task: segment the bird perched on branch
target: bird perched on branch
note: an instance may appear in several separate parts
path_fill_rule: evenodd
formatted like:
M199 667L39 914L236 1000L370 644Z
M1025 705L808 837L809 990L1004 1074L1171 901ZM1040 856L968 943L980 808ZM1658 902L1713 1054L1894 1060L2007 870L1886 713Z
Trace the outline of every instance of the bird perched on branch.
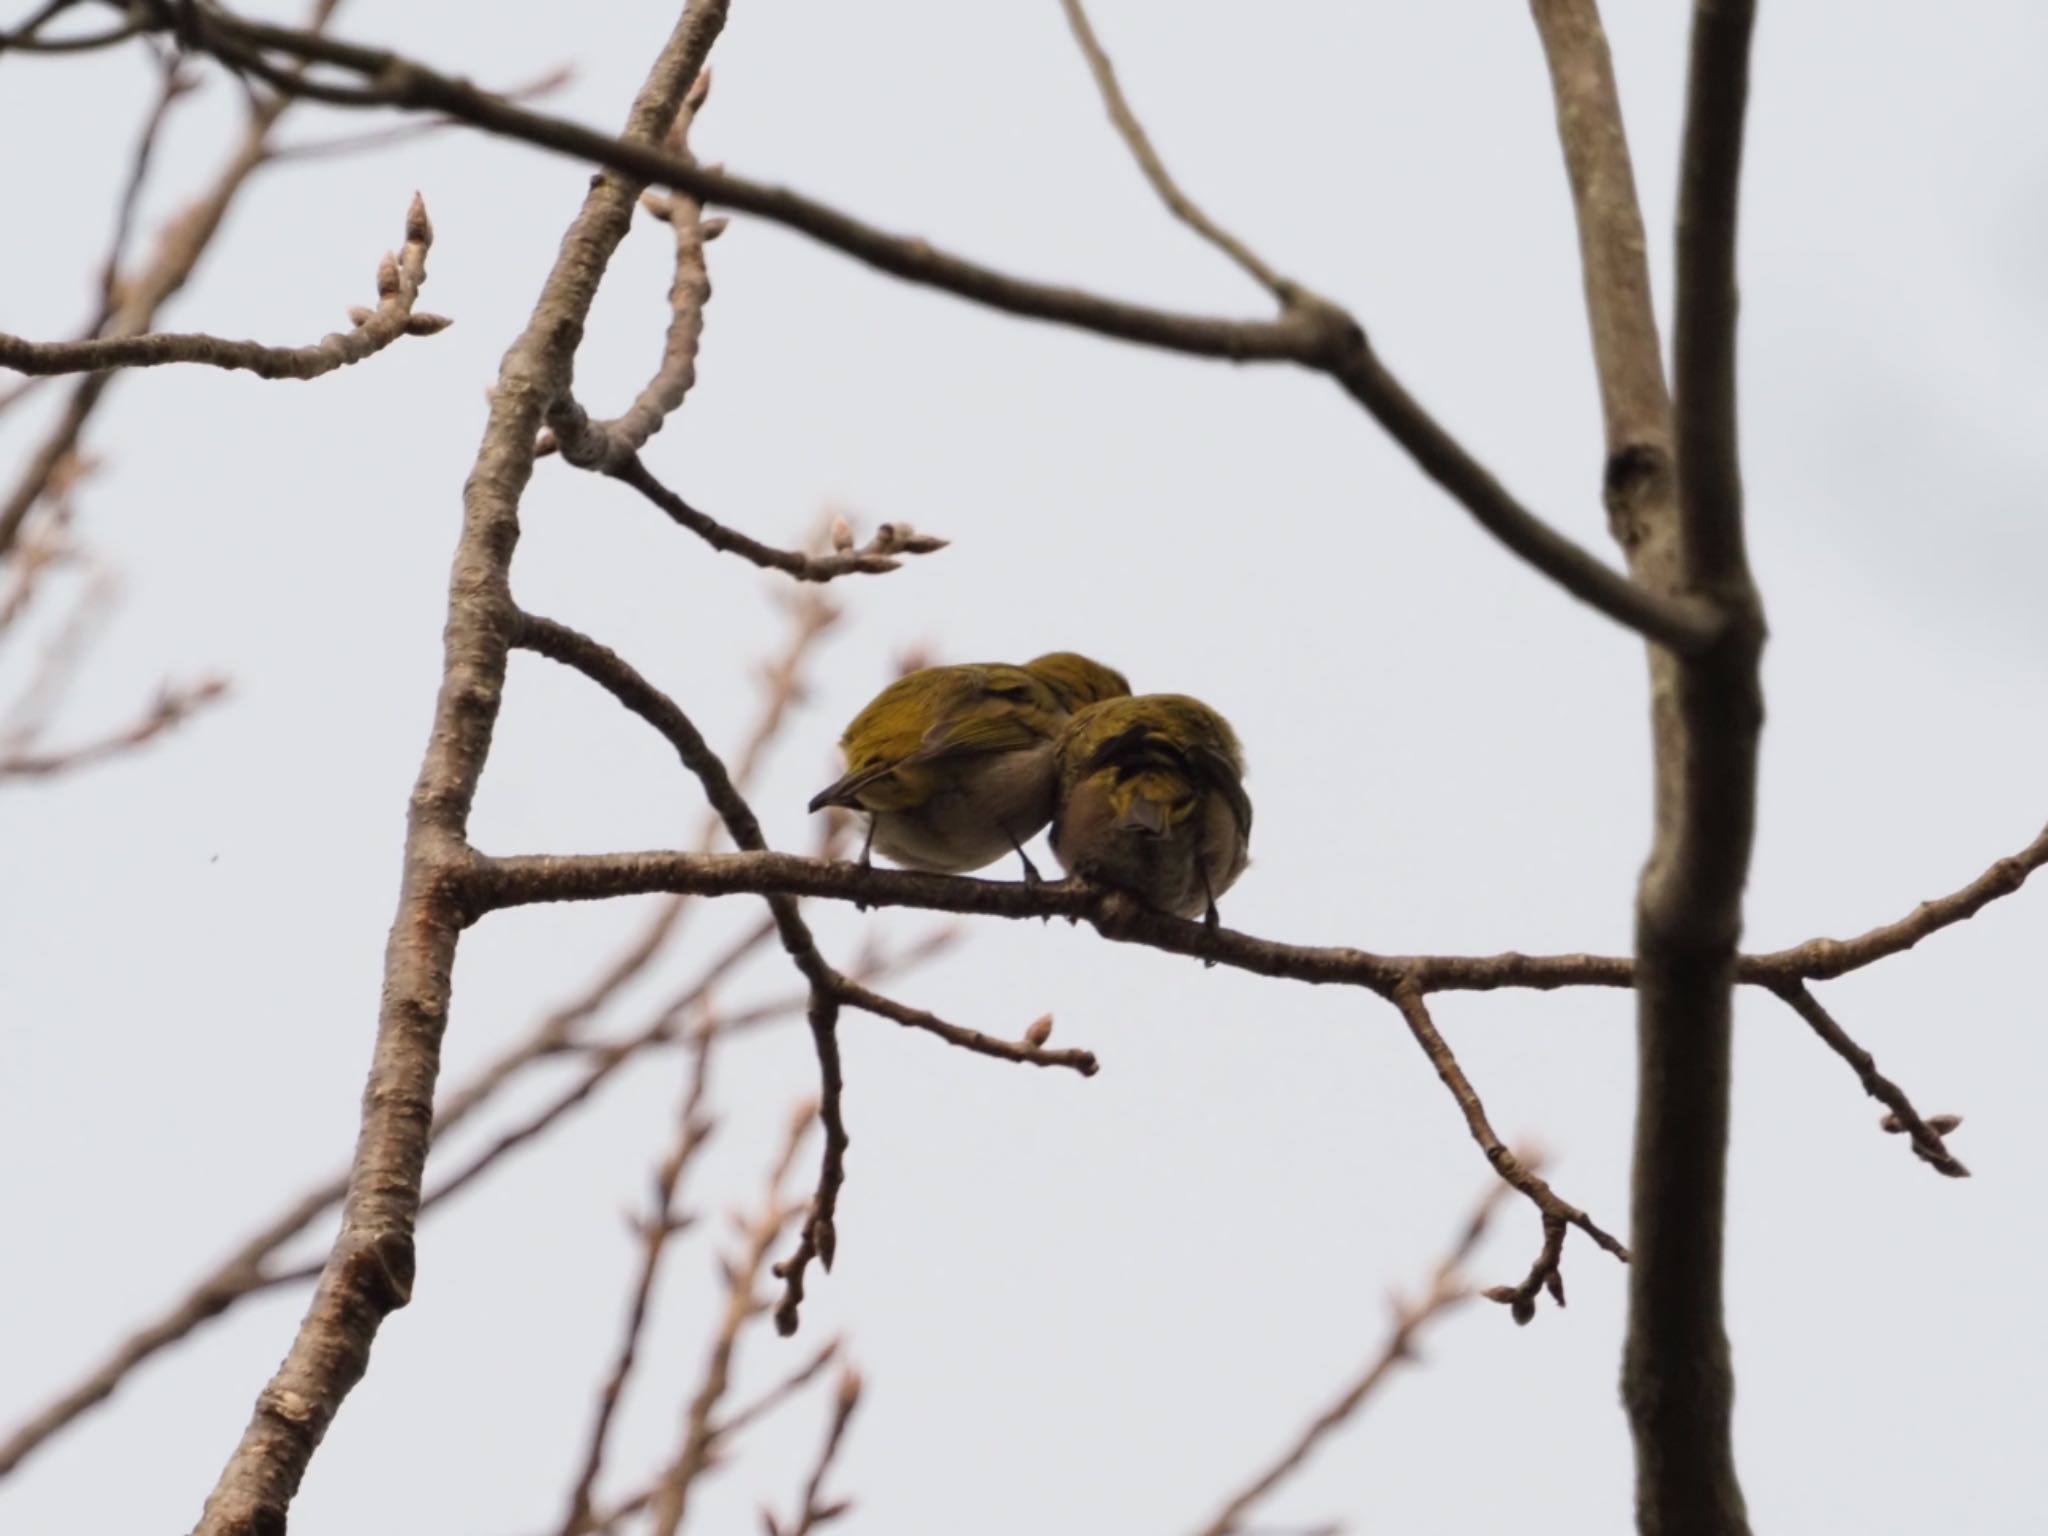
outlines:
M1074 713L1058 740L1059 795L1050 838L1054 851L1067 871L1132 891L1158 910L1185 917L1201 914L1212 929L1220 922L1215 902L1246 868L1253 808L1242 784L1245 768L1241 746L1225 718L1201 702L1184 695L1160 694L1110 699Z
M841 740L848 772L809 801L812 813L831 805L867 812L872 820L862 862L875 850L905 868L944 873L975 871L1012 850L1022 859L1027 883L1040 877L1021 846L1045 826L1054 811L1057 769L1055 741L1072 712L1130 691L1122 674L1076 653L1057 651L1026 663L930 666L913 671L884 688L850 723Z

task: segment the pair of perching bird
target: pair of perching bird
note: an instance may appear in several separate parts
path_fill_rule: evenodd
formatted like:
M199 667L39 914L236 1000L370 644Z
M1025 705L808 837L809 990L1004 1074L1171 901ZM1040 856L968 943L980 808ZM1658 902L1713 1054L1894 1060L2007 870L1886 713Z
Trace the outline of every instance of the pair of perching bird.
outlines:
M909 869L956 874L981 868L1013 850L1022 861L1027 885L1040 879L1022 845L1050 821L1052 849L1068 872L1131 891L1159 910L1217 924L1216 902L1247 864L1252 808L1243 787L1244 761L1236 736L1224 718L1196 699L1174 693L1133 696L1123 675L1076 653L1058 651L1023 664L938 665L913 671L886 687L852 720L841 740L848 772L809 802L813 813L832 805L870 814L863 864L872 850Z

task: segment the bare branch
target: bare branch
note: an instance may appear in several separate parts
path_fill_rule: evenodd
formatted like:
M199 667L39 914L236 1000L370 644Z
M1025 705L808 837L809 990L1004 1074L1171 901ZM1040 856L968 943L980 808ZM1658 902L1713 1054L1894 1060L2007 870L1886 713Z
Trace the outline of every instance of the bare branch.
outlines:
M1080 0L1061 0L1069 25L1085 57L1111 119L1147 179L1169 211L1246 272L1284 306L1293 303L1300 294L1297 286L1279 275L1241 241L1215 223L1174 181L1126 99L1109 57L1101 45Z
M1595 0L1530 0L1548 64L1579 236L1584 292L1601 395L1606 440L1605 497L1612 532L1638 572L1669 569L1668 549L1646 547L1652 540L1676 540L1673 423L1647 263L1647 244L1610 54Z
M0 365L30 374L82 373L115 368L187 363L252 372L265 379L312 379L369 358L405 335L433 335L451 323L445 317L415 312L415 303L425 276L425 260L433 235L422 199L415 193L406 221L405 240L400 257L384 256L377 273L379 301L375 311L353 311L354 328L300 348L274 347L252 341L231 341L207 334L147 333L69 342L34 343L0 332Z
M343 1178L309 1192L241 1246L166 1311L119 1343L98 1367L19 1426L0 1445L0 1477L5 1477L52 1437L96 1405L110 1398L132 1371L161 1350L182 1339L265 1284L261 1263L340 1199L346 1186Z
M257 105L242 139L205 192L162 228L154 256L142 270L119 281L119 304L100 329L112 336L133 336L149 331L157 312L186 284L249 177L264 162L273 128L292 103L286 96ZM64 465L73 461L81 434L116 373L104 370L81 377L63 411L30 458L28 467L0 506L0 558L7 557L27 517ZM334 0L315 0L311 35L317 36L333 10Z
M733 553L761 567L785 572L803 582L824 583L850 574L880 574L899 568L902 556L931 553L947 547L947 540L917 533L906 524L884 523L865 547L821 555L772 548L726 526L690 505L653 476L636 455L605 469L609 476L635 488L679 524L722 553Z
M1489 1297L1509 1303L1517 1324L1526 1324L1534 1315L1533 1296L1536 1285L1548 1286L1561 1306L1564 1300L1559 1267L1564 1225L1577 1226L1606 1251L1625 1263L1630 1259L1628 1249L1599 1226L1585 1212L1563 1200L1537 1172L1509 1149L1493 1130L1477 1094L1429 1015L1422 992L1411 983L1396 987L1392 1000L1457 1104L1471 1134L1503 1182L1531 1201L1542 1215L1545 1236L1539 1258L1527 1282L1528 1294L1512 1287L1505 1296L1498 1287Z
M1423 992L1635 986L1637 963L1628 957L1587 954L1391 955L1346 947L1289 944L1159 914L1120 892L1072 880L1026 884L862 866L780 853L699 854L656 851L593 855L533 855L478 859L470 899L481 909L664 892L711 895L784 893L878 907L899 907L1018 920L1061 917L1087 921L1109 938L1236 967L1251 973L1312 983L1360 986L1391 1000L1395 987L1409 980ZM1737 959L1736 976L1744 983L1769 986L1788 980L1833 978L1874 963L1974 914L1990 902L2017 891L2029 872L2048 862L2048 829L2027 850L1998 862L1962 890L1917 908L1911 916L1851 940L1818 939L1787 949Z
M443 1203L480 1178L509 1153L527 1145L584 1102L611 1076L649 1047L674 1036L677 1023L687 1010L697 1006L769 937L770 927L765 923L741 936L700 976L680 990L641 1030L622 1040L591 1048L592 1061L583 1075L519 1123L498 1136L459 1170L449 1175L422 1198L422 1212Z
M1701 586L1749 585L1743 540L1736 401L1736 227L1755 0L1695 0L1678 206L1674 367L1685 563Z
M78 746L48 751L22 750L0 754L0 782L10 779L52 777L127 755L147 744L226 695L228 685L225 679L214 677L187 686L164 685L149 708L133 724L99 739Z
M1773 989L1801 1017L1828 1046L1852 1066L1867 1093L1887 1106L1891 1112L1882 1125L1887 1131L1908 1133L1916 1155L1942 1174L1955 1178L1969 1177L1969 1169L1948 1151L1942 1136L1961 1122L1957 1116L1935 1116L1943 1124L1939 1128L1918 1114L1901 1088L1878 1071L1874 1057L1854 1041L1803 983L1794 983Z
M98 51L117 45L151 29L153 22L145 15L135 15L116 25L98 32L47 38L40 34L46 22L71 6L76 0L55 0L13 32L0 34L0 55L10 51L40 54L62 54Z
M1459 1271L1483 1235L1502 1192L1496 1185L1479 1203L1456 1242L1431 1274L1428 1289L1417 1303L1394 1300L1394 1326L1376 1358L1335 1402L1310 1422L1272 1464L1230 1500L1202 1530L1199 1536L1236 1536L1245 1529L1241 1522L1251 1506L1300 1468L1326 1437L1350 1421L1400 1365L1414 1361L1416 1340L1429 1324L1462 1304L1470 1295Z
M342 1401L367 1367L370 1345L385 1316L409 1299L414 1265L414 1233L457 936L471 916L460 903L465 832L504 682L508 634L516 620L505 569L518 532L517 498L531 472L534 439L547 403L566 388L573 351L606 263L625 233L641 187L618 175L597 176L563 243L526 330L506 354L475 469L466 484L464 521L451 576L442 686L408 817L404 877L387 955L378 1037L342 1227L306 1317L207 1503L194 1536L251 1536L280 1529L310 1459ZM725 18L724 0L695 0L681 16L628 114L630 136L656 140L671 120Z
M924 1010L908 1007L843 978L837 992L843 1004L891 1020L906 1026L932 1033L956 1046L998 1059L1041 1066L1070 1068L1085 1077L1095 1075L1100 1066L1093 1052L1077 1049L1047 1049L1028 1040L1012 1042L952 1024Z
M836 1246L835 1211L845 1174L845 1152L849 1142L843 1119L843 1076L836 1032L839 1014L838 974L824 959L791 896L771 893L767 900L784 948L812 989L808 1017L818 1062L821 1089L818 1113L825 1130L817 1190L796 1251L775 1269L786 1285L776 1324L784 1334L795 1332L808 1264L816 1257L829 1271ZM682 710L607 647L550 620L519 614L511 630L513 642L583 673L664 736L699 782L738 848L759 853L766 845L757 819L720 760Z
M1991 864L1982 874L1953 893L1919 904L1909 915L1848 940L1817 938L1788 949L1738 961L1738 975L1743 981L1771 985L1797 980L1830 980L1912 948L1924 939L1971 917L1993 902L2017 892L2031 874L2048 864L2048 825L2028 846Z
M271 148L265 162L272 165L372 153L412 142L462 125L456 118L442 117L404 121L389 127L316 139L304 139ZM524 85L509 88L502 93L510 101L542 100L566 87L574 79L574 69L562 64Z
M806 1103L792 1116L782 1152L770 1174L761 1207L745 1224L741 1255L726 1262L726 1305L698 1388L687 1407L681 1449L652 1491L650 1503L654 1536L674 1536L681 1524L696 1480L710 1467L718 1432L714 1416L729 1387L732 1362L740 1335L749 1321L759 1313L754 1294L769 1251L801 1207L791 1204L781 1191L800 1146L819 1110Z
M101 310L85 334L95 336L120 307L121 276L125 266L127 249L140 199L153 163L155 150L173 106L197 88L197 78L186 70L184 60L174 53L160 60L161 80L158 95L140 130L117 210L112 236L101 270Z
M320 1265L271 1270L264 1262L342 1199L348 1182L345 1171L312 1188L228 1256L160 1316L123 1341L99 1367L0 1442L0 1477L4 1477L55 1434L113 1393L132 1370L252 1294L317 1278ZM677 1020L767 937L767 924L741 938L670 1000L638 1031L619 1040L585 1047L591 1063L583 1075L471 1158L422 1201L423 1212L452 1197L583 1103L614 1073L649 1049L677 1039ZM437 1143L486 1104L524 1068L570 1047L576 1028L646 967L672 930L682 900L659 911L647 930L581 994L550 1013L516 1043L437 1104L432 1136ZM802 996L767 1001L721 1018L721 1034L732 1034L800 1012L808 999ZM945 935L864 962L854 971L857 979L876 980L927 959Z
M221 1262L153 1321L122 1342L105 1362L0 1444L0 1476L4 1476L59 1430L112 1394L129 1371L252 1293L316 1277L319 1266L283 1271L266 1268L266 1260L343 1198L348 1181L345 1169L310 1190ZM577 1042L582 1029L663 953L676 932L689 898L679 895L662 903L645 927L577 994L552 1010L503 1053L436 1102L432 1134L436 1143L489 1102L526 1068ZM759 715L739 754L736 782L749 783L802 687L803 667L812 646L837 617L832 605L815 591L791 596L792 632L786 647L762 670L764 694ZM764 936L758 933L743 936L657 1013L650 1025L622 1042L593 1048L593 1070L608 1061L620 1067L644 1049L674 1038L674 1019L694 1005ZM517 1126L428 1196L422 1208L451 1195L487 1170L484 1161L531 1139ZM728 1032L791 1015L805 1004L799 997L746 1010L723 1021ZM553 1122L591 1096L599 1081L575 1083L525 1123ZM935 946L929 941L856 968L868 979L923 960ZM17 563L17 580L29 569L41 546L31 544ZM714 816L698 843L708 849L718 824Z
M783 1527L764 1511L765 1521L771 1536L806 1536L847 1513L851 1506L849 1500L823 1502L823 1485L829 1474L859 1401L862 1383L859 1373L849 1367L841 1374L824 1440L806 1483L799 1512L792 1524Z
M1331 370L1333 376L1416 461L1426 474L1463 506L1488 533L1582 602L1674 652L1694 654L1715 643L1721 624L1712 611L1687 594L1655 593L1636 584L1525 508L1418 403L1383 365L1359 331Z
M723 221L705 221L701 202L681 192L658 198L643 194L642 207L654 207L671 228L675 246L674 273L669 297L670 319L659 367L623 416L605 421L593 421L571 397L558 400L546 416L553 436L565 460L580 467L608 471L634 457L681 404L694 383L704 308L713 293L705 257L705 245L723 226ZM669 152L695 163L688 145L688 134L709 93L711 77L707 69L694 83L665 139Z
M855 1001L864 1008L941 1035L970 1049L1023 1061L1040 1061L1041 1053L1023 1047L1009 1054L987 1038L866 992L825 961L789 892L765 893L784 947L812 989L808 1015L821 1078L820 1116L825 1132L817 1191L795 1253L774 1267L786 1288L776 1314L778 1330L788 1335L797 1329L807 1268L814 1258L830 1270L836 1248L835 1207L845 1176L844 1158L849 1141L843 1122L843 1082L836 1027L842 1002ZM521 613L513 629L511 642L583 673L669 741L686 767L696 775L742 855L775 860L787 857L768 853L759 823L715 753L680 708L607 647L551 620ZM468 899L480 901L484 887L473 875L481 866L473 861ZM1084 1059L1061 1052L1042 1055L1082 1070Z
M1630 1217L1634 1249L1622 1391L1635 1441L1637 1514L1643 1536L1745 1536L1749 1529L1732 1440L1733 1369L1724 1320L1723 1271L1732 1036L1732 992L1754 834L1765 621L1743 547L1741 474L1735 429L1735 209L1752 6L1744 0L1696 0L1680 181L1673 375L1678 492L1671 564L1638 565L1638 575L1658 590L1703 596L1724 614L1728 626L1714 648L1653 674L1656 834L1640 885L1637 910L1638 1094Z
M1666 646L1691 653L1711 644L1720 629L1719 615L1687 594L1645 592L1523 507L1412 398L1372 352L1359 325L1338 307L1306 293L1271 322L1216 320L1167 312L1010 276L940 251L921 239L890 235L801 195L701 167L649 144L610 136L523 108L397 55L207 10L198 43L239 61L266 49L343 68L375 83L365 90L307 90L319 99L350 105L386 105L444 112L490 132L584 159L791 227L882 271L1004 311L1174 351L1239 361L1291 361L1329 373L1416 459L1421 468L1502 542L1587 604Z
M1316 341L1314 324L1288 317L1269 322L1212 319L1168 312L1004 274L941 251L921 239L891 235L797 193L699 167L646 142L638 144L525 108L388 51L314 37L294 28L269 25L208 8L196 44L227 56L265 49L342 68L374 84L363 90L293 87L340 105L387 106L440 112L499 135L595 163L799 230L873 267L1008 312L1063 323L1171 350L1242 361L1294 357Z
M716 1439L728 1440L772 1413L799 1392L839 1357L845 1341L837 1337L826 1340L807 1360L750 1404L729 1413L719 1420L713 1432Z
M22 542L20 552L11 565L4 593L0 593L0 634L4 634L30 607L41 589L43 575L49 569L77 559L79 551L67 536L68 510L60 503L53 508L54 515L40 522ZM0 727L0 735L6 734L6 727Z
M635 1365L663 1254L669 1241L686 1225L678 1216L676 1198L682 1175L713 1129L704 1107L711 1051L717 1037L715 1019L700 1029L679 1117L676 1140L655 1171L648 1215L640 1222L641 1255L614 1364L601 1390L584 1458L561 1527L561 1536L578 1536L586 1529L615 1411Z

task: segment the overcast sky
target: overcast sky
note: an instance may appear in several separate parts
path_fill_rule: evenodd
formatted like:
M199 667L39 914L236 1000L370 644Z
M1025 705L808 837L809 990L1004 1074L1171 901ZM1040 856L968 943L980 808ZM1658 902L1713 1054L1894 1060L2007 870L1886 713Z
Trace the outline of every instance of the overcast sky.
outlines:
M164 675L231 674L233 699L141 758L1 796L0 1426L18 1422L349 1150L367 1062L406 806L436 686L448 556L497 358L523 322L588 172L535 151L453 134L262 174L166 323L277 342L312 340L360 303L417 187L438 230L424 303L458 324L311 385L174 369L122 380L93 425L80 532L122 576L123 606L55 734L81 738L130 716ZM1224 710L1247 743L1257 836L1225 920L1255 934L1392 951L1622 950L1649 825L1642 648L1496 548L1325 380L1156 355L992 314L870 273L793 235L740 217L716 246L699 384L648 460L684 496L764 539L796 540L828 502L946 534L954 546L890 576L832 587L847 613L754 803L776 845L802 848L839 728L913 644L956 660L1075 648ZM1105 1063L1094 1081L1000 1065L855 1015L843 1023L852 1147L836 1270L813 1283L803 1340L845 1330L870 1387L837 1477L855 1532L1175 1532L1198 1526L1377 1350L1389 1288L1417 1285L1489 1176L1450 1100L1385 1004L1105 944L1084 930L987 922L894 991L954 1019L1012 1036L1043 1011ZM2029 841L2048 814L2048 523L2048 287L2048 12L2016 0L1965 7L1764 6L1743 208L1742 423L1752 549L1773 632L1750 938L1762 948L1889 921ZM1760 1531L2037 1530L2048 1373L2034 1132L2044 1076L2043 893L2032 892L1821 995L1927 1112L1961 1112L1970 1182L1940 1180L1885 1135L1850 1071L1768 998L1740 1001L1728 1272L1740 1458ZM1391 367L1529 505L1604 553L1598 420L1567 195L1534 28L1515 6L1097 1L1096 24L1164 155L1192 193L1278 267L1352 306ZM1177 308L1256 316L1264 295L1162 213L1109 128L1055 3L736 1L697 140L702 155L1014 270ZM313 1465L292 1528L517 1535L555 1521L615 1333L634 1251L621 1223L669 1131L681 1063L661 1054L423 1229L419 1283ZM1518 1331L1500 1308L1470 1308L1258 1520L1410 1533L1622 1531L1630 1521L1629 1443L1616 1398L1624 1272L1577 1237L1565 1250L1571 1306ZM521 601L622 649L730 749L751 714L750 660L779 643L776 582L678 531L626 490L546 462L533 479L513 581ZM304 1306L298 1290L245 1305L157 1362L0 1487L0 1525L17 1532L187 1530ZM136 53L0 60L6 260L0 330L54 338L79 324L151 74ZM518 657L473 833L489 852L676 846L702 812L664 744L574 678ZM1437 1012L1503 1132L1544 1146L1560 1193L1624 1229L1633 1054L1626 995L1445 997ZM575 66L550 110L616 129L673 7L347 3L337 27L500 85ZM482 1061L624 941L640 914L622 905L497 915L462 941L449 1071ZM746 1197L815 1061L800 1025L737 1042L718 1064L721 1129L690 1203L714 1216ZM1662 301L1681 100L1682 7L1609 7ZM714 1222L672 1255L654 1349L615 1440L619 1489L671 1450L710 1318ZM577 368L586 403L619 409L658 355L669 251L644 221L615 262ZM765 1431L709 1486L698 1530L747 1529L760 1502L788 1510L820 1429L815 1403ZM237 91L214 76L171 133L146 214L159 219L209 177L236 128ZM758 913L743 900L706 914L615 1019L623 1030ZM1482 1284L1521 1277L1539 1237L1526 1205L1508 1204L1473 1271ZM832 955L933 920L821 908L812 917ZM8 483L61 391L0 421ZM741 1360L743 1395L801 1355L764 1335ZM788 985L771 956L721 994L736 1007ZM362 123L308 108L284 137L321 137Z

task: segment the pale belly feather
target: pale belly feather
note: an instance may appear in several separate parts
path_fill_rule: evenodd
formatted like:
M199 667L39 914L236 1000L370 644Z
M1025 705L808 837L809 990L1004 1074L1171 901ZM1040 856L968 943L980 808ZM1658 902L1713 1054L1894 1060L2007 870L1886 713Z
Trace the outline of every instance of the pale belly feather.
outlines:
M1048 743L1028 751L994 754L913 811L880 813L876 818L873 849L902 867L941 873L965 873L993 863L1036 835L1051 818L1055 791L1054 747Z

